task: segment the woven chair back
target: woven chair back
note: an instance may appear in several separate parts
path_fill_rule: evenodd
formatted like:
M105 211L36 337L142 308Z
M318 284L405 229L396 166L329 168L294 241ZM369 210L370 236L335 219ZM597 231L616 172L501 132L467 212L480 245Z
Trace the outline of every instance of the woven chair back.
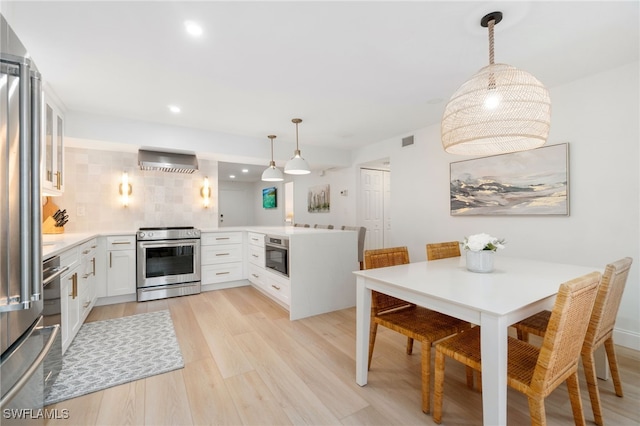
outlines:
M577 368L580 354L594 304L601 276L600 272L593 272L584 276L566 282L561 285L549 321L530 386L534 390L544 395L546 390L552 390L562 381L566 380L566 373Z
M460 247L460 243L457 241L450 241L452 242L432 243L426 245L427 260L429 261L441 259L461 256Z
M593 347L610 336L613 331L620 304L625 287L632 262L632 258L626 257L606 266L593 310L584 343L585 348L589 348Z
M398 247L368 250L364 251L364 257L365 269L371 269L406 264L410 263L407 246L402 247ZM374 291L372 291L372 313L375 315L385 312L413 305L400 299Z

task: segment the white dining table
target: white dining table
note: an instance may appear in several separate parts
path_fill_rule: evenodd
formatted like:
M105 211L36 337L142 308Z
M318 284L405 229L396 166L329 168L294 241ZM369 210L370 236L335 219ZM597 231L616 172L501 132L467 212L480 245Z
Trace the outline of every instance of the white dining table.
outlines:
M359 386L367 385L368 352L371 302L371 289L471 322L481 326L483 424L495 426L507 424L507 340L509 326L541 310L551 308L561 283L594 271L599 268L506 257L496 255L494 272L478 273L467 271L464 256L433 261L425 261L383 268L355 271L357 288L356 381Z

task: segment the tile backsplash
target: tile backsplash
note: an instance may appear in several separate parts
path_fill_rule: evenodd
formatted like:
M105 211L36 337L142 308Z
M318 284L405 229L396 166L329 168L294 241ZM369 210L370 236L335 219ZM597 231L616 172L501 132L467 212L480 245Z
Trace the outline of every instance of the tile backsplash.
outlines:
M217 161L199 159L199 172L187 174L140 170L137 163L137 152L117 152L77 148L65 148L65 191L63 195L52 199L61 209L66 209L70 220L65 226L65 232L124 231L134 231L141 227L164 226L194 226L200 228L217 228L218 205L217 200ZM119 186L123 172L127 172L132 189L129 205L125 208L120 201ZM209 178L212 194L209 208L204 208L200 193L205 175Z

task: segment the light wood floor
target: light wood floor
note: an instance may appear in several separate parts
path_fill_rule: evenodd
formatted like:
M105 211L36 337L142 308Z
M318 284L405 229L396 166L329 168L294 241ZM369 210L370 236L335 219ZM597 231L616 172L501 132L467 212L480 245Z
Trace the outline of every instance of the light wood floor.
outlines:
M81 425L282 425L293 424L328 425L433 425L432 417L420 411L420 345L416 343L412 357L404 354L405 338L384 328L379 329L368 385L360 388L355 382L355 308L340 311L291 322L287 312L249 286L204 293L198 295L140 303L135 302L94 308L87 321L95 321L166 309L170 310L185 363L183 369L122 385L46 407L68 410L69 419L49 420L46 424ZM640 353L623 347L617 347L625 397L620 399L614 395L612 381L599 381L605 420L608 426L640 425ZM443 420L445 425L475 425L483 423L481 394L466 387L464 370L457 362L451 361L447 363ZM561 386L546 399L548 425L574 425L566 386ZM508 390L508 420L513 425L529 425L527 400L522 394ZM583 375L580 371L584 409L588 424L594 424Z

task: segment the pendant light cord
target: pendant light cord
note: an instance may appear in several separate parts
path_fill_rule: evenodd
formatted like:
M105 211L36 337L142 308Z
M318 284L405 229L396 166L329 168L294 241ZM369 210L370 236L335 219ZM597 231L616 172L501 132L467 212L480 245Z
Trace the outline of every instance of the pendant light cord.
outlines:
M489 42L489 61L490 65L494 65L494 29L495 21L496 20L492 19L488 22Z
M296 126L296 151L299 151L298 140L298 124L300 124L296 122L295 124Z

